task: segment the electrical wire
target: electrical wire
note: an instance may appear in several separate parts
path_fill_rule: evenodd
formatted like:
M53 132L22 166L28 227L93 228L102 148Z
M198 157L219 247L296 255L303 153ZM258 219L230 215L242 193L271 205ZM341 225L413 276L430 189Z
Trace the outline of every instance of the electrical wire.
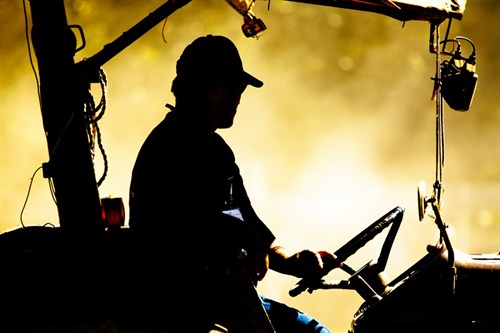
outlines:
M101 120L105 113L107 104L107 78L104 71L101 67L98 72L99 76L99 82L101 89L101 98L99 103L96 107L90 88L90 83L84 84L84 87L89 87L83 93L84 98L85 114L87 122L87 132L93 160L95 156L95 143L96 141L103 158L104 168L102 175L97 183L98 188L102 184L106 177L109 168L107 156L103 145L101 131L98 125L98 121Z
M165 37L165 32L167 20L169 18L165 18L164 22L163 23L161 33L162 39L165 44L167 44L167 41Z
M23 228L25 227L25 225L23 219L23 213L25 209L27 202L29 198L33 182L35 176L37 172L41 169L42 169L42 166L39 166L35 171L32 176L30 180L30 181L27 194L22 208L20 214L20 221Z
M33 50L31 46L31 40L29 34L29 28L28 13L26 4L26 0L23 0L23 11L25 23L25 35L30 65L34 75L36 83L37 95L39 103L40 108L42 111L42 101L40 84L40 80L37 71L35 67L33 56ZM20 213L20 222L23 228L26 227L23 220L23 216L30 194L35 175L39 170L43 168L43 165L36 169L31 178L27 194ZM50 157L54 154L64 134L74 118L74 112L72 112L70 119L66 123L60 136L54 145L50 152ZM55 194L55 189L53 180L50 176L48 179L49 188L53 201L57 206L57 200ZM51 222L45 224L45 225L54 226Z
M28 30L29 32L29 27L27 10L26 5L26 0L23 0L23 9L25 24L25 34L27 45L30 64L34 74L36 82L37 92L40 108L42 107L41 99L40 84L40 83L37 72L34 66L34 61L33 61L31 45Z

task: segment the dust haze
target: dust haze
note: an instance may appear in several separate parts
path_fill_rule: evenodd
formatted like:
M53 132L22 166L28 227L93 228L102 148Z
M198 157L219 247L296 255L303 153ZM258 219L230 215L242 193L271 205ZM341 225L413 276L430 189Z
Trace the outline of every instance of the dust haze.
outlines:
M241 31L242 17L222 0L194 0L153 29L103 66L108 81L106 113L99 124L109 166L106 179L99 189L100 196L122 197L127 206L131 171L138 149L149 132L166 114L165 103L174 103L170 88L177 59L185 46L197 37L209 33L227 35L238 46L246 70L265 82L261 90L249 87L243 95L234 127L219 132L234 149L249 194L257 212L279 238L293 250L308 248L334 251L375 220L397 205L406 208L405 217L389 260L388 273L395 277L424 254L426 245L437 242L439 234L429 216L420 223L417 211L417 184L423 179L430 189L436 178L435 155L435 103L431 99L436 57L428 51L429 23L420 21L401 22L378 14L281 1L257 1L254 12L268 27L259 38L246 38ZM455 248L469 253L498 253L500 249L500 107L498 78L500 37L498 0L469 1L462 20L452 22L450 37L465 36L474 42L477 53L478 86L469 112L457 112L445 105L445 163L443 180L445 191L442 212ZM34 76L28 53L22 1L0 0L1 17L0 94L0 232L27 225L58 224L58 215L47 181L37 169L49 159ZM163 1L120 1L77 0L65 1L68 23L82 25L87 46L74 56L77 62L96 53L160 5ZM291 298L287 293L297 280L271 273L259 287L261 292L312 313L337 332L345 332L362 299L353 291L320 291ZM359 267L375 257L384 236L380 236L349 259L352 267ZM97 154L95 169L97 179L103 174L103 158ZM98 85L91 87L96 100L100 99L100 90ZM332 278L346 278L342 272L333 271ZM464 43L464 53L471 52Z

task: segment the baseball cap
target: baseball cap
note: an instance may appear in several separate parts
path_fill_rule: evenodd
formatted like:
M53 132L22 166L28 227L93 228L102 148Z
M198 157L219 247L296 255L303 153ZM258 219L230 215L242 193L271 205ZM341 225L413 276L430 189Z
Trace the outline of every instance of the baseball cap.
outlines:
M243 68L242 61L236 47L232 41L226 37L217 35L208 35L199 37L186 47L177 62L176 67L177 76L189 79L201 79L209 77L227 77L236 79L246 85L250 85L256 87L263 87L263 82L248 73Z

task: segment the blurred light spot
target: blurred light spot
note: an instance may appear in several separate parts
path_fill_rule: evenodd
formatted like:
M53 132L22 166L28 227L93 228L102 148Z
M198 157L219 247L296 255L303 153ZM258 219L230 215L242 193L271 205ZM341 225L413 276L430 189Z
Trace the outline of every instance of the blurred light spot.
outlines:
M140 51L140 55L141 59L146 60L144 61L152 62L158 58L160 54L158 51L158 49L152 47L146 46L147 47L143 47Z
M147 94L146 90L142 89L137 89L133 91L131 91L129 96L132 102L138 104L140 104L146 101L147 99Z
M279 5L273 7L273 10L276 10L280 15L283 14L289 14L293 12L294 10L294 6L286 3L279 3Z
M80 15L86 17L90 16L92 13L94 8L93 7L92 3L90 3L86 1L74 1L73 6L74 10Z
M354 62L352 58L347 56L345 56L340 58L339 57L338 64L339 68L344 71L350 71L352 70L354 66Z
M337 13L333 13L328 16L327 21L329 25L335 28L338 28L342 26L343 25L343 21L342 16Z
M420 73L426 69L426 65L423 59L422 58L421 53L410 53L408 56L408 61L411 68L413 70Z
M295 30L295 29L297 25L297 21L291 18L285 17L282 22L283 22L283 26L284 26L286 30Z
M92 26L91 26L88 32L88 35L91 35L93 39L93 44L96 45L100 45L104 43L109 43L111 40L109 36L109 26L104 22L97 22Z
M206 30L205 25L200 21L194 21L189 24L189 29L190 33L196 36L205 34L203 32Z
M494 221L494 212L490 210L486 209L482 209L484 210L479 211L476 217L476 223L481 227L488 227L493 225Z
M308 63L309 70L316 73L324 71L326 66L325 63L324 59L317 57L311 57L311 58Z

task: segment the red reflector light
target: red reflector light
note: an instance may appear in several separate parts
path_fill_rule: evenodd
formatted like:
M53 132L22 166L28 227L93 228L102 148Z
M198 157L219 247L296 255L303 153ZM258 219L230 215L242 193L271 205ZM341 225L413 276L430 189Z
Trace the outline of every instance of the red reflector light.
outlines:
M122 198L118 197L116 198L108 197L106 198L101 198L102 215L102 219L104 222L106 228L118 228L124 226L125 214L124 206Z

